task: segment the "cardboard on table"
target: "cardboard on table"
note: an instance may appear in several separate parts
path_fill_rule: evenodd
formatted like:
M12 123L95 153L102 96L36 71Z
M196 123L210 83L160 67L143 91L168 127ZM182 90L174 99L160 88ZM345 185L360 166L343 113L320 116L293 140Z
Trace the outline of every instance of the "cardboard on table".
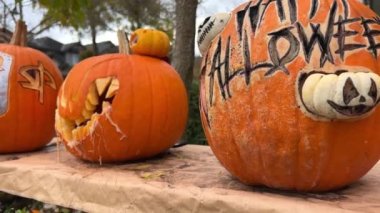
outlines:
M359 212L380 212L380 164L358 182L342 190L323 194L298 193L274 190L263 187L257 187L245 186L235 179L221 166L212 153L209 147L190 145L170 150L153 159L125 164L112 164L102 165L84 162L70 155L61 146L59 154L54 144L41 151L32 153L11 155L0 155L0 190L9 193L75 209L91 212L227 212Z

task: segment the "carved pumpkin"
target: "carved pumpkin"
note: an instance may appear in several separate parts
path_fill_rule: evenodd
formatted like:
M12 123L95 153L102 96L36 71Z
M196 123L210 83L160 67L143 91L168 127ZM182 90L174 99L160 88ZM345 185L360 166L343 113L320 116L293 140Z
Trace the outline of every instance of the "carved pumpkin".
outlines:
M58 100L58 109L56 113L56 129L58 134L63 141L68 151L79 158L89 161L108 162L113 162L146 158L157 154L171 147L180 137L184 130L187 118L188 107L185 87L178 74L170 65L163 61L152 57L120 53L98 56L87 59L74 66L65 80L60 90ZM126 46L124 36L119 42L122 52Z
M0 131L1 135L0 144L0 153L24 152L34 150L42 147L48 143L54 136L54 114L58 90L62 82L62 78L60 73L53 61L44 54L37 50L26 47L26 27L24 22L19 21L10 44L0 44Z
M137 54L162 58L166 57L168 55L170 47L170 42L169 38L167 34L161 31L153 29L138 29L132 33L130 39L131 43L130 44L131 49L134 54Z
M213 39L207 39L202 46L209 46L203 53L204 57L202 70L200 92L200 106L203 125L209 143L216 156L227 169L244 183L255 185L264 185L275 188L304 191L324 191L342 187L357 180L368 172L380 158L380 112L376 107L380 98L379 56L380 30L379 19L373 11L355 0L313 0L265 1L253 0L238 7L231 13L229 21L221 29L211 30ZM209 25L215 19L211 18L202 27Z

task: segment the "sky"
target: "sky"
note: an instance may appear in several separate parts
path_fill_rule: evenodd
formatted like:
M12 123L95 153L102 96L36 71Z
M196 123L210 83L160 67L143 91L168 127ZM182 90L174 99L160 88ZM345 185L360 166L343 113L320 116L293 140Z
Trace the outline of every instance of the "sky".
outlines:
M201 4L198 7L197 13L196 26L202 23L205 18L216 13L221 12L226 12L230 11L242 3L247 1L245 0L203 0ZM73 30L57 27L53 27L36 37L41 37L48 36L64 44L68 43L77 42L79 41L79 37L77 33ZM29 0L24 0L25 4L24 13L24 18L29 29L38 24L42 17L42 11L35 8L33 9ZM110 41L116 45L118 44L117 39L116 32L110 31L106 31L99 34L97 38L97 42ZM91 44L91 41L89 35L82 35L80 40L83 45ZM12 5L15 0L6 0L6 2ZM196 49L196 54L200 54L197 48Z

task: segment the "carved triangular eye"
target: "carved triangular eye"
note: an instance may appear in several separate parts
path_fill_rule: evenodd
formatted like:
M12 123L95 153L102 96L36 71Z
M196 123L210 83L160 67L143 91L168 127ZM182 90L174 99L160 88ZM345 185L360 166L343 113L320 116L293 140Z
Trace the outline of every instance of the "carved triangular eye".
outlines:
M371 81L371 86L369 91L368 94L373 100L375 102L376 102L377 96L377 86L374 80L372 78Z
M352 100L353 99L360 95L360 94L356 88L351 78L347 78L346 82L343 89L343 99L345 104L348 105Z
M34 69L30 69L26 70L26 73L31 77L35 79L36 77L37 72L40 72L38 70Z

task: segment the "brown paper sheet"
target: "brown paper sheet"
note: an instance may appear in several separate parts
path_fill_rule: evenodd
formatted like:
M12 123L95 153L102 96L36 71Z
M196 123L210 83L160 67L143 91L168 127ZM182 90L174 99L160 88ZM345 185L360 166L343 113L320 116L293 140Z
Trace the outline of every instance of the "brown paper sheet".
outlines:
M344 190L325 194L303 194L273 190L262 187L251 187L243 185L233 178L218 162L213 155L209 147L189 145L181 148L174 149L151 160L126 164L112 165L102 165L86 163L73 157L62 149L59 163L57 159L57 154L55 146L51 146L39 152L14 155L0 155L0 191L35 199L48 203L59 205L89 212L229 212L357 212L380 212L380 164L358 182Z

